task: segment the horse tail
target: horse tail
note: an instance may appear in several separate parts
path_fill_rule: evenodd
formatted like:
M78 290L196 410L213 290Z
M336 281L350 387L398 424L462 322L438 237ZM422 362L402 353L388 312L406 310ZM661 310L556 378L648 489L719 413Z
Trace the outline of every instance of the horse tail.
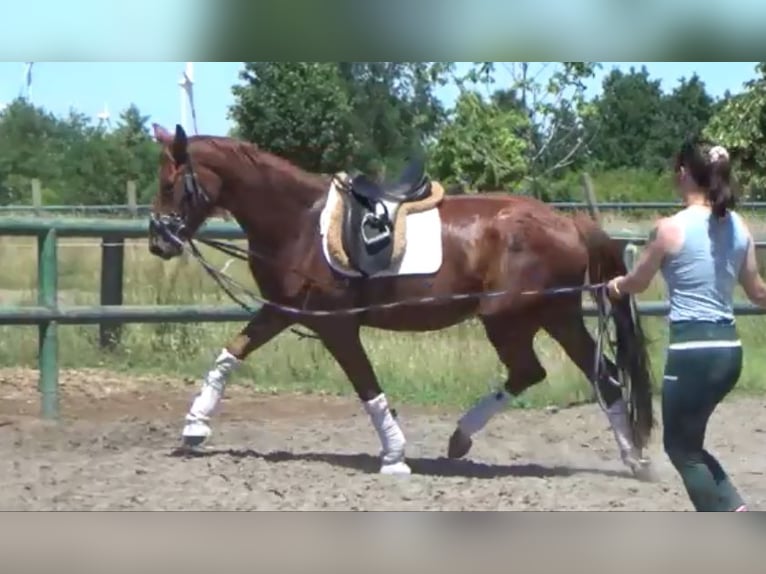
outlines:
M650 439L652 430L655 424L652 399L653 379L646 338L643 330L634 295L625 295L617 301L611 302L613 311L611 318L614 323L616 334L616 363L622 379L621 383L628 388L629 393L626 398L634 442L638 448L645 448ZM575 215L575 223L588 250L588 275L591 283L596 284L605 282L616 276L626 274L628 270L623 255L629 241L614 239L600 227L594 219L580 215ZM605 311L608 302L605 290L599 290L593 295L601 312Z

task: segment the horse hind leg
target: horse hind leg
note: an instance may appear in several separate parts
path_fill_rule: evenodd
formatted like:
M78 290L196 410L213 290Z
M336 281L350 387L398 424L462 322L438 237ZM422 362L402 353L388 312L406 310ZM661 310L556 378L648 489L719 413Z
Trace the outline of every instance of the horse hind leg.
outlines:
M547 375L535 352L533 344L535 335L539 329L539 321L532 312L522 315L499 315L482 318L484 327L488 338L508 372L507 378L502 388L491 392L481 398L460 418L448 444L448 457L453 459L462 458L468 453L473 444L472 437L486 426L490 420L506 406L512 397L519 396L528 388L544 380Z
M544 324L544 328L559 344L571 360L575 363L591 384L597 385L606 407L606 415L615 438L622 461L636 476L643 476L648 468L649 462L634 443L630 429L627 407L620 390L614 383L617 379L617 369L613 362L604 356L606 364L606 373L597 380L594 380L593 368L596 357L596 343L585 325L580 299L568 306L560 307L558 313L550 314Z

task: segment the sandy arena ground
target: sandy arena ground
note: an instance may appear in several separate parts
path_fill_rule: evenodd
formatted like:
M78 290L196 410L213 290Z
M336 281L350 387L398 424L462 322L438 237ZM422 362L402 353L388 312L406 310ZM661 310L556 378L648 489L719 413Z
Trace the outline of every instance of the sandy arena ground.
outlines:
M497 417L477 439L466 461L445 460L446 444L459 413L395 405L408 440L408 455L415 474L409 477L385 477L377 474L377 436L355 400L319 396L269 397L232 387L215 420L214 434L203 453L184 457L175 453L182 419L197 383L127 377L100 371L61 372L63 421L56 424L40 421L35 370L5 369L0 374L0 510L163 509L214 510L254 509L415 510L691 510L682 486L660 449L658 428L651 451L657 482L641 482L628 475L616 455L616 447L603 415L595 405L559 411L508 411ZM766 400L738 398L728 401L713 418L709 431L711 451L720 456L754 509L766 508Z

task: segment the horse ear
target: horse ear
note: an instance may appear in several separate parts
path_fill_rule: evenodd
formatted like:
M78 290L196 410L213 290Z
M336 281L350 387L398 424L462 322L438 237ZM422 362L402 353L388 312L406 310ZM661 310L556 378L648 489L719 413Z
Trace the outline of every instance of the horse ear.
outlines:
M176 164L180 165L186 162L188 157L188 152L187 148L188 144L188 139L186 133L181 125L177 125L172 145L172 153Z
M173 137L167 129L157 123L153 123L152 125L154 136L156 140L164 145L168 145L173 142Z

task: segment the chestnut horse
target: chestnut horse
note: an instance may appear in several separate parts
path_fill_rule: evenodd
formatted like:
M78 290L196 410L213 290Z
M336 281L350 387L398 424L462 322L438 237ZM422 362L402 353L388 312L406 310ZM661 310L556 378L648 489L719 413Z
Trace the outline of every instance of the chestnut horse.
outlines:
M625 243L612 239L587 215L566 216L537 199L505 194L484 194L443 197L440 203L442 265L427 276L348 276L331 267L321 245L320 216L328 198L330 179L306 171L250 143L227 137L199 136L188 137L179 125L174 134L155 124L155 137L163 146L159 176L159 191L153 202L148 241L151 253L166 260L178 256L215 207L228 210L248 236L249 267L264 299L269 301L223 349L206 376L186 416L182 436L186 445L198 445L210 435L210 418L221 397L231 371L251 353L291 326L301 325L313 331L345 372L370 419L382 445L380 473L410 474L405 458L405 439L360 340L360 326L397 331L423 332L444 329L477 316L508 374L502 387L480 399L458 422L448 444L448 456L456 459L468 453L474 436L511 399L547 377L533 349L533 338L541 328L552 336L589 380L597 386L623 462L635 472L647 465L642 455L653 426L650 372L642 330L629 297L613 303L611 318L617 334L617 361L621 370L608 358L600 374L594 367L598 346L585 326L581 295L585 281L599 283L626 272L623 254ZM432 296L448 298L431 304L372 309L360 314L343 314L344 309ZM453 294L503 290L499 297L449 299ZM615 380L627 372L631 390L627 402ZM338 314L300 314L285 312L278 305L296 309L334 311ZM545 289L571 287L562 294L548 295Z

